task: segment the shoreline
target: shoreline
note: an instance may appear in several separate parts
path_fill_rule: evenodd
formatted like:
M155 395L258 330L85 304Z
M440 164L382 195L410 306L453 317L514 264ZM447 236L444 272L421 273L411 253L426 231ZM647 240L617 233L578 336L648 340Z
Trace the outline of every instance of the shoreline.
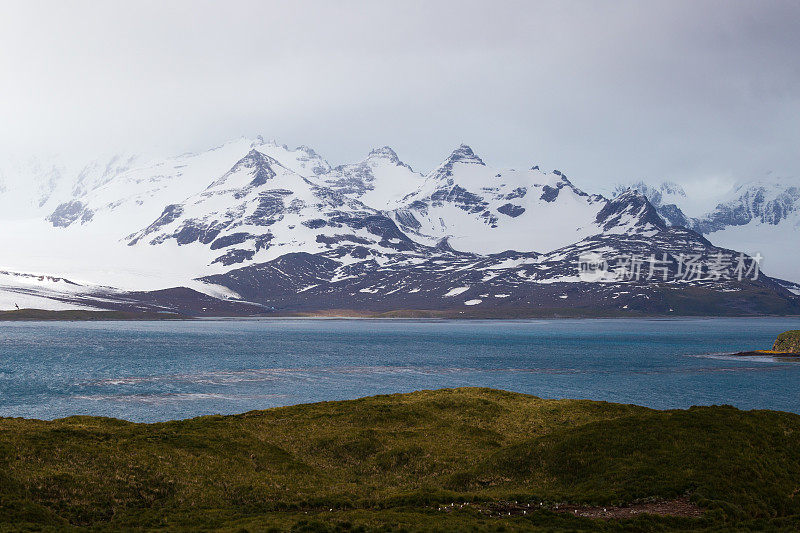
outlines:
M695 318L699 319L730 318L755 319L760 318L800 318L800 315L765 314L749 315L738 314L724 315L714 315L692 314L685 315L667 314L650 314L631 312L604 312L600 311L584 312L570 312L566 309L555 311L516 310L508 313L496 312L481 313L456 311L402 310L381 312L342 310L283 312L255 315L237 315L197 316L166 312L141 312L106 310L64 310L20 309L0 311L0 322L23 321L151 321L174 320L180 321L205 320L247 320L280 319L339 320L556 320L583 319L645 319L662 320Z
M111 310L106 311L84 310L62 310L56 311L36 309L21 309L15 310L0 311L0 322L23 321L148 321L181 320L194 319L187 316L174 313L117 311Z
M732 356L743 357L765 356L779 358L785 358L789 359L796 358L800 358L800 353L792 352L781 352L770 350L755 350L751 351L747 351L739 352L728 354Z
M576 397L572 398L561 397L545 398L527 393L489 387L467 385L462 387L414 390L409 392L399 392L361 396L349 398L295 403L225 414L212 412L190 416L186 418L162 419L147 421L137 421L119 417L78 413L54 418L30 418L22 416L0 416L0 423L11 420L25 422L47 424L65 423L78 419L85 421L116 422L140 426L155 426L178 423L190 423L210 419L231 419L286 410L309 408L365 402L376 399L390 399L425 394L450 393L461 391L484 391L528 398L541 402L557 404L562 403L570 403L593 404L607 406L621 406L646 410L657 413L685 412L697 408L709 408L726 407L743 413L754 412L768 412L800 417L800 412L766 408L743 408L728 404L700 404L689 407L672 407L658 408L636 403L626 403L597 399Z

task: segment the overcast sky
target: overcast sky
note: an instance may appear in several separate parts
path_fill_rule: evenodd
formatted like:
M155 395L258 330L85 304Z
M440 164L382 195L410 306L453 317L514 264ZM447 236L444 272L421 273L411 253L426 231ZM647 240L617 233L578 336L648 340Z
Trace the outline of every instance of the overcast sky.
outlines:
M563 170L578 184L591 188L636 179L705 183L767 173L800 176L800 1L636 1L628 2L448 1L282 2L272 1L0 1L0 151L22 154L40 151L85 154L122 150L167 154L204 149L234 137L262 135L292 145L309 144L333 163L360 160L371 147L390 144L413 167L427 172L461 142L469 143L489 164L520 169L535 164Z

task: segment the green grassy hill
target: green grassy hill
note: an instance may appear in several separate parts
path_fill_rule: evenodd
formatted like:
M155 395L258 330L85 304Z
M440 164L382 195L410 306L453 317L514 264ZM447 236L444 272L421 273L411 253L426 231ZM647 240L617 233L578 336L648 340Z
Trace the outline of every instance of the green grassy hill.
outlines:
M769 529L791 531L800 530L800 415L767 411L743 412L727 406L658 411L635 406L573 400L552 400L488 389L453 389L294 406L231 416L214 416L157 424L137 424L105 418L75 417L50 422L0 418L0 531L20 529L143 529L253 531L418 531L631 531ZM637 515L633 504L699 507L700 517ZM609 520L580 516L601 514L614 506L627 512Z
M795 353L800 353L800 330L792 330L779 334L773 347L773 351Z

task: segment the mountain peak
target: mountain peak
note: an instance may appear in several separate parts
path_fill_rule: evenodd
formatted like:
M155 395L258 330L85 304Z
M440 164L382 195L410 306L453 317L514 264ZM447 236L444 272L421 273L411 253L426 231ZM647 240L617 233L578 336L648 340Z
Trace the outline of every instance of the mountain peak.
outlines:
M274 164L280 166L280 164L272 158L255 149L251 149L248 153L233 166L228 173L219 180L215 181L209 188L217 186L222 183L226 182L229 176L243 170L249 170L253 178L250 185L254 186L259 186L264 184L268 180L275 176L276 174L272 167Z
M251 166L261 164L268 164L273 161L270 157L254 148L251 148L245 156L238 161L234 167L235 168L239 166Z
M666 225L646 196L636 189L629 188L607 202L605 207L601 209L596 218L596 222L606 231L610 231L613 227L624 228L637 228L641 229L649 226L659 229L665 229Z
M366 162L377 160L384 160L394 165L404 167L410 170L414 170L409 165L399 159L399 158L395 151L390 146L385 146L373 149L369 153L365 161Z
M273 147L278 147L283 146L284 148L288 148L284 145L282 145L274 138L267 139L262 135L258 134L251 144L253 148L260 146Z
M382 147L373 149L368 153L368 158L384 158L396 163L400 161L396 153L391 147L387 146Z
M475 154L471 147L465 144L462 144L450 154L447 161L451 163L458 162L470 164L478 164L484 166L486 166L482 159Z
M611 202L621 205L622 204L634 204L637 206L641 206L654 207L647 195L635 188L628 188L612 199Z
M452 180L453 172L453 168L456 163L463 164L485 166L485 164L473 151L467 144L462 144L455 149L441 165L430 174L435 180L444 180L442 179Z
M557 181L568 185L569 186L574 188L574 186L566 174L559 170L553 170L551 174L555 176L557 176Z
M306 154L310 157L318 158L320 157L318 153L317 153L311 148L306 145L301 145L296 148L296 151L298 151L302 152Z
M621 204L626 202L635 201L641 202L647 197L641 191L634 187L628 187L628 188L621 190L615 197L612 201L614 201Z
M681 186L673 182L666 181L656 186L651 186L641 180L627 184L620 184L615 187L613 194L615 197L630 190L637 191L646 197L656 208L660 208L662 205L670 203L669 198L674 197L686 198L686 194Z
M674 182L668 181L664 181L659 186L660 190L665 194L675 195L682 197L686 197L686 194L683 188L678 184Z

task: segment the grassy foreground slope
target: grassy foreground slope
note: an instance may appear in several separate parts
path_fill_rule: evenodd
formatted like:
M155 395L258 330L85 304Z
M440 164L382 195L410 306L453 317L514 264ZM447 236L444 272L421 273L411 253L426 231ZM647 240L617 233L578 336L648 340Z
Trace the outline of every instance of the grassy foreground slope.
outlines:
M800 415L768 411L742 411L726 406L660 411L635 406L573 400L549 400L496 390L467 388L420 392L287 407L232 416L210 416L168 423L138 424L105 418L74 417L50 422L0 418L0 530L64 528L261 531L278 530L315 531L381 530L572 531L645 531L754 528L792 531L800 528ZM586 518L563 512L565 504L608 506L687 497L705 511L701 518L645 516L608 520ZM517 512L530 502L532 511Z

